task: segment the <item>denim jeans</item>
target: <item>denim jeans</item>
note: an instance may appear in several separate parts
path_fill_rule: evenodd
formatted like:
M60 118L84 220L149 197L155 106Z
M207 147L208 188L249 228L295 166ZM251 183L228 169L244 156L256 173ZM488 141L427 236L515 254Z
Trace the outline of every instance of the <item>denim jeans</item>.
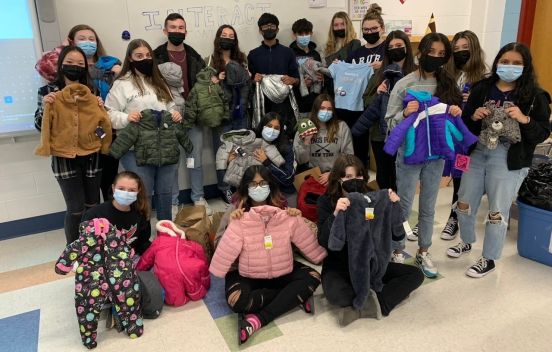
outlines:
M193 151L188 157L194 158L194 168L189 169L191 189L191 198L194 202L204 197L203 182L203 177L202 158L204 143L204 131L207 127L197 125L188 130L188 135L193 145ZM221 144L220 137L224 125L219 127L211 129L212 135L212 146L215 156L218 148ZM224 173L217 172L217 187L222 191L229 189L229 185L223 182Z
M132 149L120 158L124 168L128 171L132 171L138 174L144 183L148 200L151 200L152 193L155 193L157 220L172 220L171 208L172 202L172 194L174 177L178 164L158 166L150 165L138 166L136 163L135 153Z
M507 163L508 143L499 143L496 149L492 150L479 143L474 151L470 154L471 159L469 171L463 173L458 194L458 203L468 204L468 209L464 210L456 208L462 242L473 244L476 240L475 223L477 214L483 194L487 194L489 206L489 211L485 221L485 235L483 249L483 257L493 260L500 259L507 230L510 207L529 169L525 168L517 170L508 170ZM491 214L495 215L496 219L491 219Z
M401 146L397 154L396 161L397 193L400 198L400 206L407 221L411 212L418 181L420 181L419 210L418 221L419 230L418 233L418 244L420 248L429 248L432 243L432 239L435 210L435 206L444 165L444 160L427 161L422 164L416 165L408 165L404 163L404 150ZM393 243L393 249L405 249L404 240L399 243Z

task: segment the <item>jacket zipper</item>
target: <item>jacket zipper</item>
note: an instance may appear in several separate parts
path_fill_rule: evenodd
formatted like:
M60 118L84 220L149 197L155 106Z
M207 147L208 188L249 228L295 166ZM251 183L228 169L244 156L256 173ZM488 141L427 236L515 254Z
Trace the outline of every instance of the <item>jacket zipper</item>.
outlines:
M265 247L265 251L269 252L267 254L268 273L268 278L271 279L273 278L272 267L271 268L272 263L271 258L271 254L272 248L267 250ZM265 237L269 235L267 231L268 225L270 222L270 218L266 224L265 223L265 228L264 235ZM263 245L264 243L264 237L263 239ZM273 241L272 244L273 246Z
M432 156L431 138L430 135L430 119L428 107L426 102L423 102L425 111L426 113L426 120L427 118L426 125L427 134L428 148L428 154L429 152L428 158L431 158Z
M158 148L159 154L158 167L162 166L162 159L161 143L160 128L162 117L162 116L160 113L157 117L157 132Z

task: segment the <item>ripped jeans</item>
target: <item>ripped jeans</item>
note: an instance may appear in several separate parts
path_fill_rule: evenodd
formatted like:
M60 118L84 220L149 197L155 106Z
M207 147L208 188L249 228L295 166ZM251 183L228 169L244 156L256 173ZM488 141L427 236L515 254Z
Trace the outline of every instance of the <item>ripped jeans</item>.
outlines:
M528 172L528 167L517 170L508 170L507 163L507 158L509 143L499 143L496 149L492 150L479 143L471 155L470 171L463 173L460 188L458 194L458 201L455 206L459 224L462 242L471 244L476 241L475 228L476 217L483 194L487 194L489 208L485 223L485 235L483 249L483 255L486 259L495 260L500 258L507 230L510 209L512 202L516 196L521 185Z
M225 278L225 288L227 301L231 309L237 313L253 313L258 316L263 326L296 307L297 307L313 295L321 280L320 275L316 270L304 264L294 261L293 269L291 273L272 279L254 279L241 276L237 270L232 271L227 274Z

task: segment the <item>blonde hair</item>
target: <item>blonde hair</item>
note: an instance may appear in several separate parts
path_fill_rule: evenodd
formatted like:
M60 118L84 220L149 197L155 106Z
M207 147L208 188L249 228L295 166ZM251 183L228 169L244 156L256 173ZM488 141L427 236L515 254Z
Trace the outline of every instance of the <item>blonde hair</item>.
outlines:
M362 20L361 25L366 21L371 20L376 20L380 25L383 29L385 27L383 19L381 15L382 15L382 8L376 3L374 3L370 5L370 6Z
M469 30L467 30L456 33L451 43L451 46L454 53L454 45L461 39L467 39L470 55L469 59L462 69L458 69L455 64L453 59L449 60L446 66L447 69L455 79L458 79L460 75L464 72L466 76L466 81L471 84L478 82L487 76L488 68L485 62L485 56L477 36L475 33Z
M357 38L357 34L354 28L351 20L349 16L346 12L341 11L334 14L331 21L328 33L328 38L325 49L325 55L327 56L332 54L336 52L349 43L353 40ZM341 47L337 47L336 38L333 32L333 26L335 18L343 19L346 25L345 32L346 36Z

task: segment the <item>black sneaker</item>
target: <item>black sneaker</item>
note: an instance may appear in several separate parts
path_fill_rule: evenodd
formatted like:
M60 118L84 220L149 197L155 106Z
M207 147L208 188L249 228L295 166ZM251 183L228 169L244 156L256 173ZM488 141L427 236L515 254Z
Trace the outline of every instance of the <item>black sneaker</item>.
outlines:
M490 260L483 257L482 256L479 260L466 271L466 275L471 277L474 278L480 278L485 276L491 272L495 270L495 265L494 260Z
M444 240L453 240L457 235L459 227L458 224L458 220L455 218L451 216L448 220L444 228L441 233L440 238Z
M412 227L412 233L407 234L407 239L410 241L417 241L418 239L418 237L419 227L417 223L416 225L413 229Z
M229 188L228 190L222 191L222 200L227 204L231 204L232 200L232 196L233 194L231 190Z
M456 258L460 257L462 254L470 252L472 248L471 244L465 243L462 241L455 246L447 248L447 255L451 257Z

